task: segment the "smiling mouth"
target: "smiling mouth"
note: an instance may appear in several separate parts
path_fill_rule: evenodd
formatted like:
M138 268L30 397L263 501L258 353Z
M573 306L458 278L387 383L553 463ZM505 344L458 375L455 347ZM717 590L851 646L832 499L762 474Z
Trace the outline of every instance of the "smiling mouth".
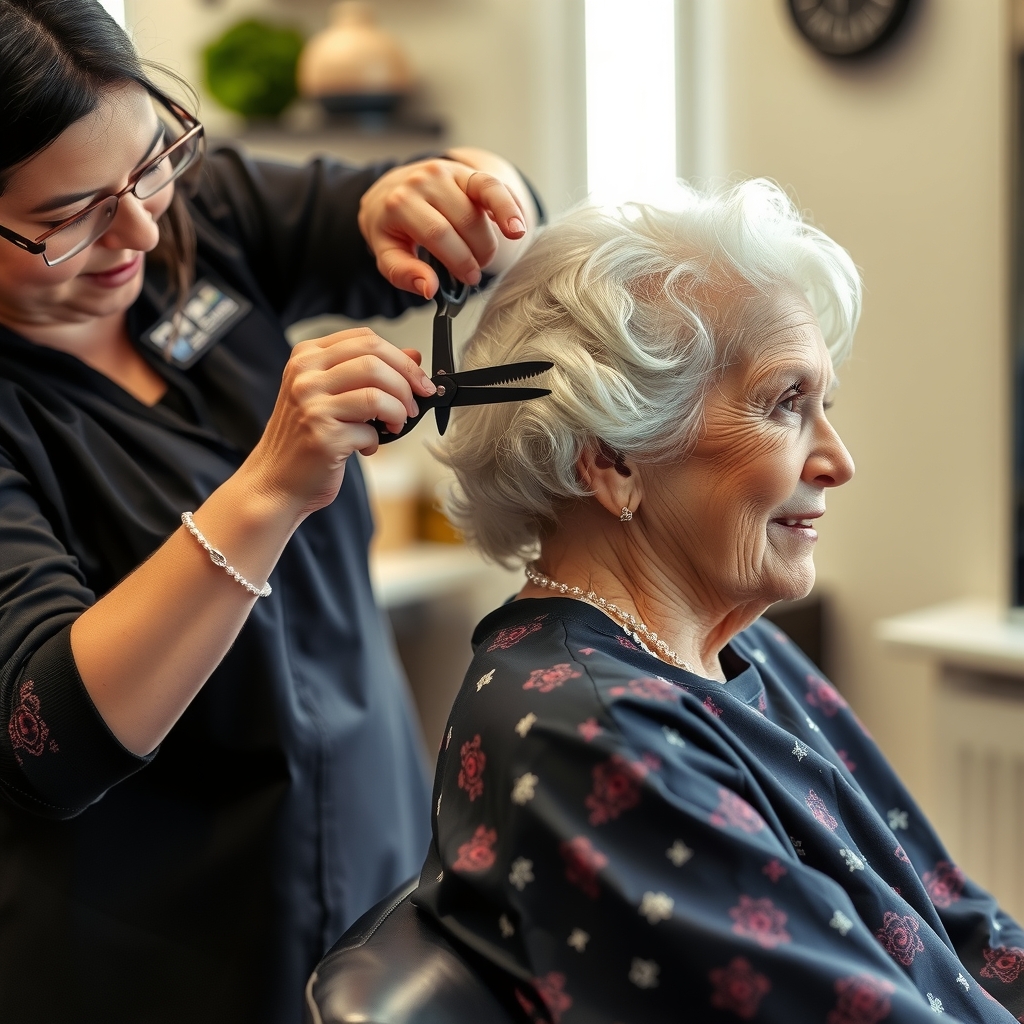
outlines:
M795 527L811 529L813 520L810 518L806 518L802 519L776 519L772 521L788 527Z

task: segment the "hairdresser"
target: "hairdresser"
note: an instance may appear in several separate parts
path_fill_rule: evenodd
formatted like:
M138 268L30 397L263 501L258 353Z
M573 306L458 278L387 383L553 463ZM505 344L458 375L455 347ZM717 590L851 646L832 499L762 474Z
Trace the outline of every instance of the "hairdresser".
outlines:
M312 315L394 316L434 295L438 278L415 254L423 245L469 284L529 231L538 213L528 188L508 162L481 150L452 150L442 158L358 168L320 159L300 168L256 163L228 148L203 155L202 126L147 78L128 38L95 0L0 0L0 1021L21 1022L296 1022L305 980L325 949L355 917L419 868L430 835L422 750L389 632L373 602L366 561L372 524L355 454L375 452L374 417L397 431L433 388L413 351L400 350L363 328L288 347L283 328Z

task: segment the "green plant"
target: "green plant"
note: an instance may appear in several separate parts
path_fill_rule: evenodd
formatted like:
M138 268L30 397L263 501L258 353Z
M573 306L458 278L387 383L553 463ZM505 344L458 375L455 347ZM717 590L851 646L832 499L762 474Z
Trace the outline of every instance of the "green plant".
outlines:
M225 107L247 117L273 117L279 115L297 95L295 75L298 58L305 41L298 31L253 19L238 23L203 50L207 85L212 95Z

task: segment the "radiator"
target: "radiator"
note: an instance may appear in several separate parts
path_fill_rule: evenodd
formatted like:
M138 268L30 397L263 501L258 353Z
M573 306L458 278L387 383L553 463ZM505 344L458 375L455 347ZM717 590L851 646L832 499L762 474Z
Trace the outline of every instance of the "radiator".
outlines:
M971 672L946 665L941 673L936 702L936 800L932 816L954 859L970 877L994 894L1011 915L1024 923L1024 679Z

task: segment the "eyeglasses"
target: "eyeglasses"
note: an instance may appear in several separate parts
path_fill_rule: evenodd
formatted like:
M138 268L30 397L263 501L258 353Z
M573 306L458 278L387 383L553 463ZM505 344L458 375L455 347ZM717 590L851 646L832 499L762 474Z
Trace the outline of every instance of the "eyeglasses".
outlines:
M55 266L75 256L103 235L112 224L122 197L130 193L141 201L147 200L166 187L194 163L204 148L204 127L183 108L151 87L150 92L157 101L157 112L164 140L172 140L162 150L132 175L128 185L118 193L95 200L83 210L57 224L33 240L0 225L0 236L33 255L41 255L48 266Z

